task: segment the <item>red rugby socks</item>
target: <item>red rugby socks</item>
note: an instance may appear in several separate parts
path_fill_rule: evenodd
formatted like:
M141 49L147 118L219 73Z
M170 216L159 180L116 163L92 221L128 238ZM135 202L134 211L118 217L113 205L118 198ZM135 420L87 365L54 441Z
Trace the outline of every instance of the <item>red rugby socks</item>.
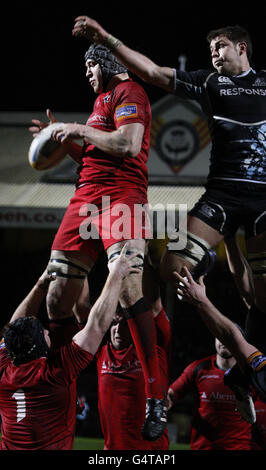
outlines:
M151 398L164 399L164 392L161 385L159 364L157 350L156 346L157 342L156 334L156 330L152 313L148 308L145 299L143 297L132 306L126 309L124 309L130 331L139 359L141 363L144 376L146 397Z

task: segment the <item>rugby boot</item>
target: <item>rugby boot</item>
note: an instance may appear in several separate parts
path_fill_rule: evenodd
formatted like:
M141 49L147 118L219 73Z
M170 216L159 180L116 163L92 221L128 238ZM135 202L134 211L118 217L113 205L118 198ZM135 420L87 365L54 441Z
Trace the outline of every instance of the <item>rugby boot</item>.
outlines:
M191 273L192 277L196 281L202 276L208 274L213 268L215 264L217 257L216 252L210 248L203 257L201 261L195 266Z
M145 421L142 427L142 435L143 439L150 441L154 441L160 438L164 431L167 424L167 411L166 400L164 399L146 398L146 412Z
M253 401L250 395L250 390L249 383L246 378L242 373L237 363L236 365L226 371L224 377L224 384L230 388L233 392L235 396L236 400L236 407L240 414L242 418L250 424L254 424L256 421L256 413Z

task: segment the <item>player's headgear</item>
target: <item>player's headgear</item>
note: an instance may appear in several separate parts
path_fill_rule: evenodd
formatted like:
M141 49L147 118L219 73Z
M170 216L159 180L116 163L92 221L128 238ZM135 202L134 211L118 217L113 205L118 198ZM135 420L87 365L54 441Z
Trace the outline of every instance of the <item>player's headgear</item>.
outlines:
M129 71L121 64L120 64L107 48L101 45L93 43L85 53L85 63L89 60L95 61L100 65L102 73L103 83L103 88L105 91L108 83L114 75L122 73L126 73Z
M38 319L34 317L26 317L24 318L19 318L8 325L4 335L4 340L6 349L11 359L15 365L19 365L41 357L47 357L49 352L49 348L44 336L44 328Z

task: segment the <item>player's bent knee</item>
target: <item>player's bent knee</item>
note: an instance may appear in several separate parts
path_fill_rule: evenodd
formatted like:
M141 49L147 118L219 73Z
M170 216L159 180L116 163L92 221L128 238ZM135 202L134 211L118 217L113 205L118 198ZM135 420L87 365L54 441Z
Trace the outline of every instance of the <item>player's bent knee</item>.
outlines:
M80 261L71 256L66 255L62 252L53 252L47 267L47 271L49 274L54 273L56 274L56 279L50 286L46 299L47 310L50 318L61 318L70 314L74 303L81 290L89 270L89 267Z

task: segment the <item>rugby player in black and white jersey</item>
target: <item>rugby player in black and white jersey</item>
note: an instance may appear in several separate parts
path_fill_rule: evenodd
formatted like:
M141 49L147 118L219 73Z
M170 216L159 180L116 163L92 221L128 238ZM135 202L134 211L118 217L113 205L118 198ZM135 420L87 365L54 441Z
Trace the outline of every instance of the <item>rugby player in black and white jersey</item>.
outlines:
M249 264L252 270L255 295L255 303L250 310L250 324L256 322L258 331L262 328L266 331L266 141L265 137L266 125L266 71L256 71L251 67L252 45L249 33L240 26L230 26L212 31L206 36L209 44L213 69L188 72L160 66L142 54L128 47L109 33L96 21L86 16L81 16L76 19L73 31L73 36L82 36L99 43L104 43L124 66L144 80L184 99L192 99L198 102L207 117L212 141L210 168L205 193L190 212L187 223L187 245L184 250L175 251L175 241L170 241L161 261L161 273L164 280L176 283L174 272L184 273L184 265L191 272L211 248L217 246L220 241L234 236L239 227L244 227ZM256 337L248 337L249 341L256 345Z

